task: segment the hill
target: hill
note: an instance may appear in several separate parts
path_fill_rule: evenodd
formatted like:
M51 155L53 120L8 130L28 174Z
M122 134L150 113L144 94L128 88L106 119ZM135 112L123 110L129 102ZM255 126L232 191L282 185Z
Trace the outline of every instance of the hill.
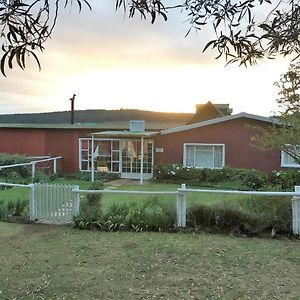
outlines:
M190 113L171 113L147 111L134 109L106 110L100 109L102 110L79 110L75 111L75 123L92 123L115 122L128 122L131 120L144 120L147 122L172 123L184 124L194 115ZM70 123L70 111L61 111L59 112L32 113L0 115L0 123L6 123L10 124L14 123L23 124L63 124Z

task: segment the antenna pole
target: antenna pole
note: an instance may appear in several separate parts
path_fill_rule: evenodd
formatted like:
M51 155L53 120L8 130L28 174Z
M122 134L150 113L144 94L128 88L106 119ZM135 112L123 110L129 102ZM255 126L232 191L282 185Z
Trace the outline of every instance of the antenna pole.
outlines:
M71 102L71 124L74 124L74 103L76 95L77 94L73 94L73 96L69 99Z

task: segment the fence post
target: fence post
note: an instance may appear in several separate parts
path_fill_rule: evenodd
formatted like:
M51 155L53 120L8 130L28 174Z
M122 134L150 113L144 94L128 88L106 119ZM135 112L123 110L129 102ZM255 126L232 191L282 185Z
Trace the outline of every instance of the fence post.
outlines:
M78 215L80 211L80 198L79 193L74 193L73 191L75 190L79 190L79 186L78 185L74 185L76 186L73 186L72 191L73 195L72 194L74 208L73 213L74 215Z
M31 221L34 221L36 218L36 206L35 197L34 188L34 184L29 184L29 217Z
M32 179L36 178L35 177L35 164L36 166L35 162L32 162Z
M300 235L300 197L293 197L292 202L292 212L293 218L292 222L293 228L293 233L296 235ZM294 186L295 192L300 192L300 186Z
M186 192L184 191L178 191L177 196L177 207L176 205L177 211L177 226L180 227L186 227ZM182 184L181 187L181 189L186 189L186 184Z
M56 157L53 161L53 173L56 174L57 172L57 161Z

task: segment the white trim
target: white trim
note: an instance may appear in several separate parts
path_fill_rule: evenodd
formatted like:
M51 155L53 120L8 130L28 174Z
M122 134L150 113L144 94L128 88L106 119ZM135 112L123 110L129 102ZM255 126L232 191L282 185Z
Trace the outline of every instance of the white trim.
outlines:
M91 181L94 182L95 180L95 176L94 172L95 172L94 168L95 164L94 159L94 135L92 135L91 148L92 148L91 163Z
M113 139L107 138L96 138L93 136L86 138L79 138L79 160L80 168L79 168L81 172L91 172L91 179L94 179L93 172L93 165L92 161L94 156L92 151L91 156L88 157L88 165L91 158L91 167L86 170L82 170L82 141L84 140L88 141L88 146L90 141L93 144L98 141L110 141L111 143L110 147L112 150L112 142L116 140L119 144L119 172L113 171L109 171L109 173L113 173L120 174L120 178L132 178L127 175L123 176L123 174L131 174L131 173L127 172L122 172L123 161L122 158L122 151L123 143L128 141L141 143L141 139L143 141L141 151L144 146L144 143L147 142L147 148L149 141L152 145L152 162L151 167L147 160L147 167L151 168L151 173L142 173L145 175L141 176L142 171L145 164L144 158L141 167L140 172L136 173L132 173L133 174L139 174L139 178L136 178L136 175L132 175L134 179L140 179L141 185L144 179L148 179L153 177L154 159L154 139L146 139L145 137L137 138L111 138ZM111 154L111 170L112 168L112 162L113 164L112 155L112 151ZM92 149L95 147L92 144Z
M250 114L242 112L238 114L216 118L217 119L208 120L193 124L181 126L163 130L159 132L162 135L167 134L184 131L202 127L216 124L224 122L241 118L246 118L254 120L256 120L273 124L279 125L281 123L276 119L274 119L266 117Z
M145 138L141 137L141 142L140 140L141 146L141 156L140 171L140 184L143 185L143 176L144 160L144 139Z
M280 165L281 167L292 168L300 168L300 164L295 163L293 164L288 164L284 163L284 157L285 153L286 155L290 155L289 154L282 150L281 149L281 154Z
M203 143L184 143L183 146L183 166L188 167L188 168L193 166L187 166L186 157L186 147L189 146L222 146L222 166L220 167L213 167L213 169L220 169L224 167L225 165L225 144L221 144ZM201 169L201 167L193 167Z

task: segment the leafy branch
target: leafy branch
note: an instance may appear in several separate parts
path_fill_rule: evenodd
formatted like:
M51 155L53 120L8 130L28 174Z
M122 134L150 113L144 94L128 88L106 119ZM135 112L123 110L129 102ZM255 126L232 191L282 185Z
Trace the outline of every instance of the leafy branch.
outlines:
M1 48L3 53L0 63L0 69L2 74L6 77L5 69L6 65L12 70L14 60L20 68L24 69L26 66L26 60L30 55L35 59L38 65L39 69L41 69L40 63L35 51L44 51L44 44L51 35L56 24L61 1L60 0L56 0L53 6L50 0L43 0L27 1L27 2L19 0L0 0L0 35L2 42ZM84 3L91 9L90 4L85 0L76 0L80 12L82 8L82 3ZM64 0L64 8L72 4L73 0Z

